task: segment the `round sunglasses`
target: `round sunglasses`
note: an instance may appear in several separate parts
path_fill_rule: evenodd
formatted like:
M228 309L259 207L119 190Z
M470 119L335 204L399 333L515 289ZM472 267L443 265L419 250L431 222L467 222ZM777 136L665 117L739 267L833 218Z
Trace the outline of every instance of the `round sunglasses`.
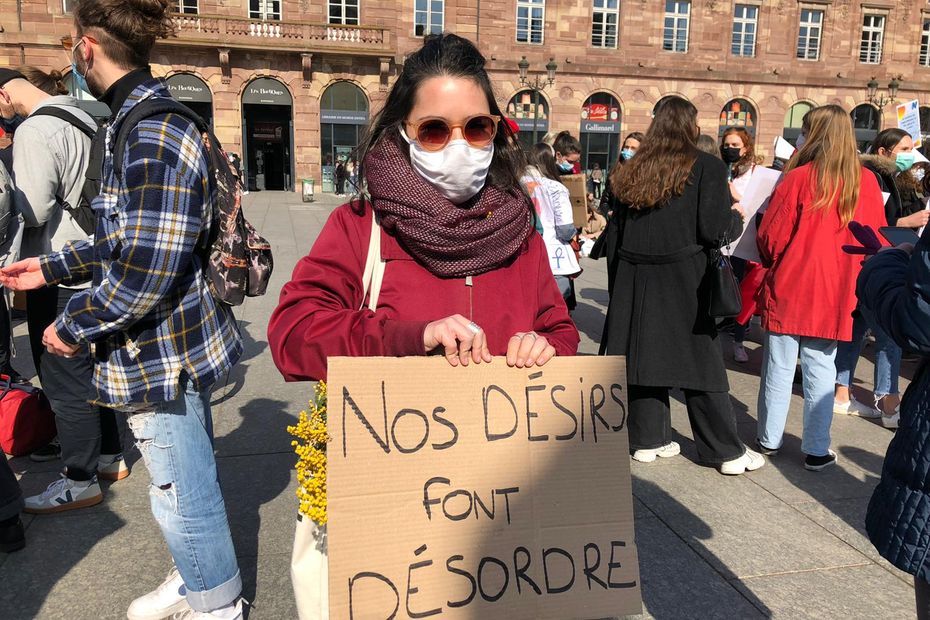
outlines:
M476 148L484 148L494 140L501 117L488 114L480 114L468 117L461 124L452 124L441 118L425 118L415 123L409 122L404 123L412 130L409 135L414 140L426 151L435 152L443 149L450 142L454 129L458 128L462 130L463 136L467 143Z

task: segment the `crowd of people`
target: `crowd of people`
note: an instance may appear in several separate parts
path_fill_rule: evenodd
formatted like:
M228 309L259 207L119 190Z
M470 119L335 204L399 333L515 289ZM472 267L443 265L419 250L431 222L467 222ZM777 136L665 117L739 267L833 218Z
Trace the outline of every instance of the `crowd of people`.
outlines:
M287 380L325 380L329 356L443 356L453 367L487 363L501 355L511 367L528 368L577 353L580 337L571 315L582 256L607 260L609 301L600 349L627 358L629 440L632 459L645 464L681 453L671 431L670 390L682 390L699 460L730 476L759 469L781 449L798 362L804 396L802 449L805 469L817 472L837 463L829 432L835 413L873 417L897 431L867 517L868 535L886 558L915 576L919 617L930 618L930 542L910 535L929 524L930 365L923 363L905 399L897 394L902 353L930 356L930 242L920 236L929 219L927 166L915 164L911 137L897 128L880 132L866 155L859 154L848 112L833 104L808 111L794 155L777 166L783 173L764 209L748 211L743 201L762 162L746 128L728 128L719 139L701 134L696 107L680 98L659 106L647 131L625 136L616 163L580 174L589 207L579 222L567 183L581 171L582 145L565 131L524 151L498 105L480 51L468 40L449 34L429 37L407 60L357 152L336 164L337 192L355 196L333 212L308 255L299 261L270 320L267 337L274 362ZM100 129L66 92L59 75L28 67L0 69L0 126L13 140L1 159L14 184L12 229L21 228L22 240L0 271L0 285L27 293L27 320L36 372L55 412L59 441L32 454L34 460L62 459L62 476L39 495L23 498L6 458L0 461L0 551L13 552L26 545L20 512L53 513L94 505L104 499L98 480L127 477L116 417L125 416L152 478L151 507L174 562L162 585L131 603L128 618L242 618L241 580L214 459L209 390L237 361L243 346L231 308L215 300L206 281L202 242L216 218L218 189L198 123L182 114L158 113L137 120L132 111L147 100L171 97L147 67L152 44L172 31L168 0L82 0L76 5L71 36L62 40L73 60L73 79L110 108L111 120ZM750 317L717 311L715 281L728 263L739 278L752 269L765 275L751 293L764 335L756 438L749 448L740 439L731 401L720 329L731 329L730 353L737 364L749 361L744 341ZM857 402L849 390L868 333L878 349L872 403ZM865 248L855 230L914 229L914 244ZM719 255L745 232L750 217L757 226L758 264ZM0 362L3 372L23 382L3 353L10 321L0 316Z

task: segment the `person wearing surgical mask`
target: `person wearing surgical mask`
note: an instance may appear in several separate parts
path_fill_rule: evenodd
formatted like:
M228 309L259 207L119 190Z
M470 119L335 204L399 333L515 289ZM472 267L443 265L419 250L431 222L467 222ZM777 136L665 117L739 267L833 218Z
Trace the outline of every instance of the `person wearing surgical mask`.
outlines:
M886 218L889 226L905 227L918 229L926 225L930 219L930 211L926 210L913 189L917 184L913 182L910 172L915 160L913 140L906 131L896 128L890 128L882 131L877 135L869 149L869 153L861 157L863 165L876 176L883 192L890 194L885 206Z
M555 161L561 175L566 175L577 174L581 172L581 145L578 139L573 136L567 131L563 131L557 134L552 146L555 154Z
M534 206L520 182L527 162L498 106L483 57L472 42L453 34L426 36L422 48L410 55L358 151L360 195L333 212L310 251L297 265L270 320L268 335L274 361L287 380L325 380L329 356L403 356L436 354L455 367L491 362L492 356L506 356L506 364L520 368L542 366L554 356L575 355L580 338L553 277L546 245L534 227ZM376 276L368 289L363 282L366 263L372 252Z

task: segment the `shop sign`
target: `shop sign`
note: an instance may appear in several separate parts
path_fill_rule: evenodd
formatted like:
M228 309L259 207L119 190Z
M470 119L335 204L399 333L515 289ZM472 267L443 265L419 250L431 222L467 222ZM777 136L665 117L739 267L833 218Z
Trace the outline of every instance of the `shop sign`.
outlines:
M252 135L253 139L266 141L277 142L282 141L283 133L283 125L272 122L256 122L252 124Z
M520 131L534 131L534 118L517 118L513 119L516 123ZM549 123L548 119L540 118L536 120L535 127L536 131L547 132Z
M368 122L368 111L332 110L321 110L321 123L360 125L366 125Z
M620 122L588 121L582 121L580 129L581 133L620 133Z
M292 98L286 87L278 81L267 78L261 78L250 83L243 95L242 101L246 104L288 105L292 105Z
M204 102L208 103L212 102L212 95L206 84L199 78L190 74L175 74L166 79L166 83L169 90L174 98L179 101Z

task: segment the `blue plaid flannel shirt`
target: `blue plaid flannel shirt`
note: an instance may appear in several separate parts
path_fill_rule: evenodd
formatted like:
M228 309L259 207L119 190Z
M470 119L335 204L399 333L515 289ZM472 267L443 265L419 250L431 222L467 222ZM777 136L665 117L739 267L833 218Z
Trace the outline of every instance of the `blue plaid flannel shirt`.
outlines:
M130 131L123 156L123 180L116 178L112 151L119 125L131 108L146 98L171 96L163 81L155 79L137 86L107 127L101 193L92 203L96 218L95 242L75 242L41 259L41 268L49 284L71 285L92 280L92 288L75 293L54 326L64 343L92 345L97 404L120 408L133 408L175 399L182 394L182 382L187 379L196 390L209 389L239 358L242 350L241 337L231 309L215 301L204 280L198 240L209 229L215 206L215 196L201 137L195 125L185 117L169 114L148 118Z

